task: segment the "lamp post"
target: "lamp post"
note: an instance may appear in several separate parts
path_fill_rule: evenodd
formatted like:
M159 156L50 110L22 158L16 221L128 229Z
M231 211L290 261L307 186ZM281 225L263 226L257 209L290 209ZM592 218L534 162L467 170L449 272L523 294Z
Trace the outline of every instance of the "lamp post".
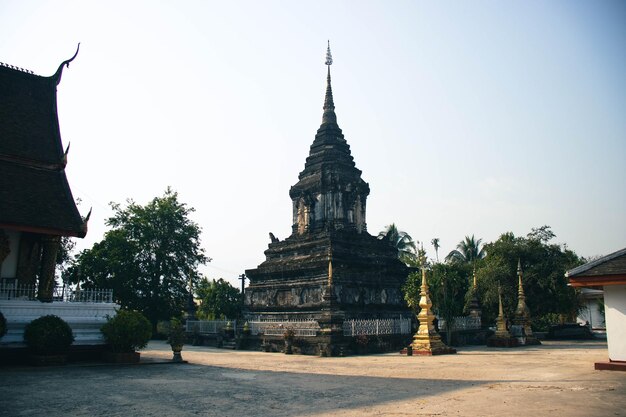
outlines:
M244 305L244 301L245 299L244 295L245 289L245 285L246 275L244 274L240 274L242 275L239 275L238 279L241 280L241 302L242 306Z

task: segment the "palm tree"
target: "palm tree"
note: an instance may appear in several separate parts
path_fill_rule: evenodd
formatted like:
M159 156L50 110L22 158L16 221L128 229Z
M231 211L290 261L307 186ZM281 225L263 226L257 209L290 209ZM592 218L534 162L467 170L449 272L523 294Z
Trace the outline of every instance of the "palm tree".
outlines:
M449 262L472 263L485 257L486 253L481 246L482 239L475 239L474 234L470 237L466 235L465 239L458 244L456 249L451 251L446 257L445 260Z
M440 246L439 243L440 239L438 238L433 238L431 241L431 242L434 247L436 253L436 257L437 263L439 262L438 255L438 250Z
M416 243L408 233L398 230L394 222L379 233L378 238L387 242L398 251L398 258L404 262L407 263L415 260L417 251L416 247Z

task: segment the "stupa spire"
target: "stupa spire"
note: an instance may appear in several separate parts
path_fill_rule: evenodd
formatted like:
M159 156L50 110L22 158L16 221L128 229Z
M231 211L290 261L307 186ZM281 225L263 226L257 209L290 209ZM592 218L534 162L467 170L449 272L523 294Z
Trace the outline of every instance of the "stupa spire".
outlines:
M524 344L540 344L539 340L534 337L532 332L530 314L530 309L526 303L526 299L523 287L522 276L523 273L521 265L521 259L518 259L517 273L518 277L518 303L515 315L514 323L524 329L522 335Z
M324 110L323 114L322 125L330 123L336 123L337 121L335 112L335 108L333 99L331 82L330 67L332 65L333 61L329 43L327 48L325 66L326 64L328 68L327 77L327 85L324 104L323 109Z
M518 305L516 311L516 315L521 324L525 324L529 317L529 309L526 304L526 299L523 287L522 280L522 274L521 261L522 260L518 259L517 273L518 277Z

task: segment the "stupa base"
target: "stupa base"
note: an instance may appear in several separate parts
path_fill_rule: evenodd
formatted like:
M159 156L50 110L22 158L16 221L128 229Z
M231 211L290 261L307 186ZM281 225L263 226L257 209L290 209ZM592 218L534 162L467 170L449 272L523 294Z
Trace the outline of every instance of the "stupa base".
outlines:
M428 350L422 349L423 350L415 349L411 348L409 354L409 348L405 348L400 351L400 354L410 356L416 355L419 356L432 356L437 355L454 354L458 353L456 349L448 347L437 348Z
M491 336L487 341L487 347L501 347L508 348L515 347L519 346L519 342L517 338L511 337L506 338Z

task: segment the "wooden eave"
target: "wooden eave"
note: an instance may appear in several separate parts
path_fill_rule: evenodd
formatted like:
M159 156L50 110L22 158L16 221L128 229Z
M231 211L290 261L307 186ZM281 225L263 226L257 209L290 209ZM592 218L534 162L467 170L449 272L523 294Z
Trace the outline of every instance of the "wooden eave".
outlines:
M42 234L48 235L61 236L68 236L72 237L85 238L87 230L85 226L84 231L65 230L53 228L39 227L35 226L21 225L10 224L4 223L0 223L0 229L11 230L23 232Z
M569 284L573 287L600 287L614 285L626 285L626 274L619 274L615 275L586 276L579 276L569 277Z

